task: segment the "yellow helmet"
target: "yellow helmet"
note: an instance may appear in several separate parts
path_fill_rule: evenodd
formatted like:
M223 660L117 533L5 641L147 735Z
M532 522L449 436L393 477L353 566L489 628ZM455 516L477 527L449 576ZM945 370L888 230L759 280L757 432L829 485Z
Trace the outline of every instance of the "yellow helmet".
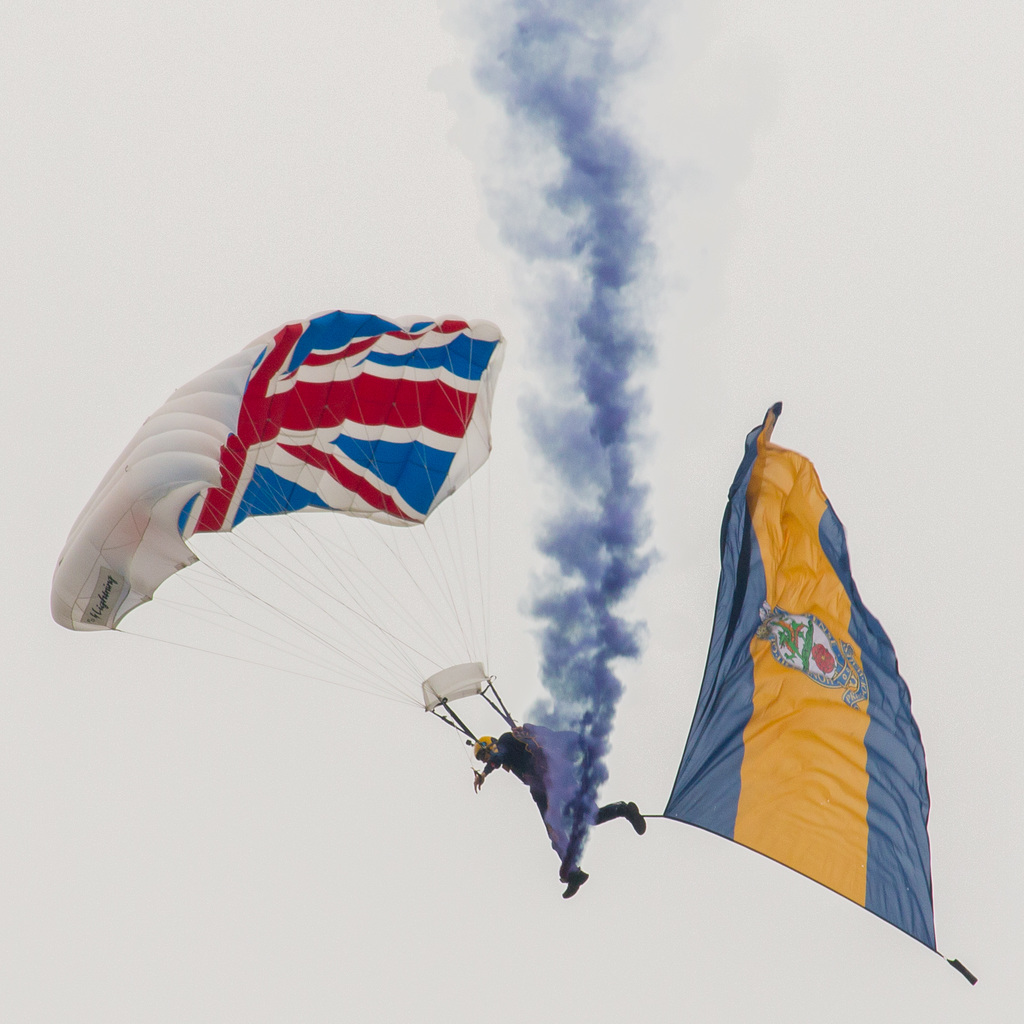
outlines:
M486 761L493 755L498 754L497 742L493 736L482 736L476 742L474 746L474 755L477 760Z

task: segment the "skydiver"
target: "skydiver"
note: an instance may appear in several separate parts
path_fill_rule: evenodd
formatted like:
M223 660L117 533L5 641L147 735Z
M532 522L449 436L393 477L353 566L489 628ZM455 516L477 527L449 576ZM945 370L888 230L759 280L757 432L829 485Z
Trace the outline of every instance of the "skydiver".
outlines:
M529 724L515 727L499 737L483 736L474 744L474 756L485 764L482 771L474 770L474 790L478 793L487 776L500 767L510 772L527 785L544 821L553 846L563 859L559 878L568 885L562 896L567 899L575 895L590 876L577 865L569 862L567 853L569 840L558 818L549 818L549 787L553 782L552 768L544 744L538 742L538 735L554 738L575 735L556 733ZM635 803L619 801L599 807L594 824L600 824L613 819L623 817L629 820L637 834L644 835L647 823ZM549 740L548 747L555 746Z

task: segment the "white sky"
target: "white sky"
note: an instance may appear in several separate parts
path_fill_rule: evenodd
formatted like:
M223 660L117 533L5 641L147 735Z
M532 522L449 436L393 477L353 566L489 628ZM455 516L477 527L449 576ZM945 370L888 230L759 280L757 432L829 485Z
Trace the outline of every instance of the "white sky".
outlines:
M574 901L561 901L556 862L525 789L503 775L474 797L465 754L447 731L396 705L119 635L71 635L48 614L50 573L75 515L136 426L177 386L278 323L337 306L395 314L456 312L501 323L511 344L495 419L496 561L493 665L506 698L521 712L537 693L530 625L516 611L531 564L530 530L541 505L516 409L534 358L528 300L482 200L480 174L495 175L489 104L474 102L466 71L472 48L430 2L147 4L11 1L0 15L0 302L4 324L5 664L0 703L0 1018L6 1021L338 1021L566 1020L1007 1021L1020 1004L1022 828L1020 475L1024 202L1021 197L1024 11L1017 2L853 3L698 4L651 19L661 49L621 102L654 166L659 263L648 301L659 361L652 385L650 477L660 560L632 604L650 627L643 663L628 667L605 794L660 813L671 787L699 686L717 586L719 519L746 433L776 398L786 402L775 440L810 455L846 528L860 592L893 638L928 753L938 946L982 977L975 990L920 945L831 893L745 850L675 822L653 821L643 840L618 822L594 833L585 860L593 878Z

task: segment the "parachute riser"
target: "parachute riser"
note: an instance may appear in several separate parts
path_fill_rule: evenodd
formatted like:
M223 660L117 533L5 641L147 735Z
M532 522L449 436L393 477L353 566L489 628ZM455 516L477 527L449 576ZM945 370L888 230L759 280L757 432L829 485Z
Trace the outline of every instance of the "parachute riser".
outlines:
M434 708L430 713L451 727L464 734L475 743L478 739L472 732L452 709L449 705L447 700L445 699L440 702L439 706L443 707L447 715L440 713ZM448 714L452 718L447 718Z
M493 682L493 677L488 678L488 685L482 690L480 694L483 698L499 716L503 718L510 728L515 728L517 724L508 711ZM497 705L487 696L488 690L492 693L497 701Z

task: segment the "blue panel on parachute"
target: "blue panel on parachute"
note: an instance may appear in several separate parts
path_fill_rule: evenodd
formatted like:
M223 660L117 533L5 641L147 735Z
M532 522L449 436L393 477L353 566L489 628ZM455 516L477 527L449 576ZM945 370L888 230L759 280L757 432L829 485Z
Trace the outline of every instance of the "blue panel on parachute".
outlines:
M332 442L353 462L369 470L383 482L395 488L403 500L420 514L426 514L449 472L455 454L427 446L418 441L403 443L360 440L341 434Z
M258 465L253 468L252 477L245 491L232 525L236 526L250 515L274 515L308 508L331 509L316 493L287 480L265 467Z
M408 366L416 368L433 369L442 368L465 380L479 380L486 369L498 343L469 338L465 333L457 335L448 345L422 347L411 352L398 354L372 351L365 357L367 361L387 366Z
M310 320L309 326L297 341L286 371L292 373L314 351L336 351L355 338L373 337L389 332L403 330L396 324L370 314L335 311Z

